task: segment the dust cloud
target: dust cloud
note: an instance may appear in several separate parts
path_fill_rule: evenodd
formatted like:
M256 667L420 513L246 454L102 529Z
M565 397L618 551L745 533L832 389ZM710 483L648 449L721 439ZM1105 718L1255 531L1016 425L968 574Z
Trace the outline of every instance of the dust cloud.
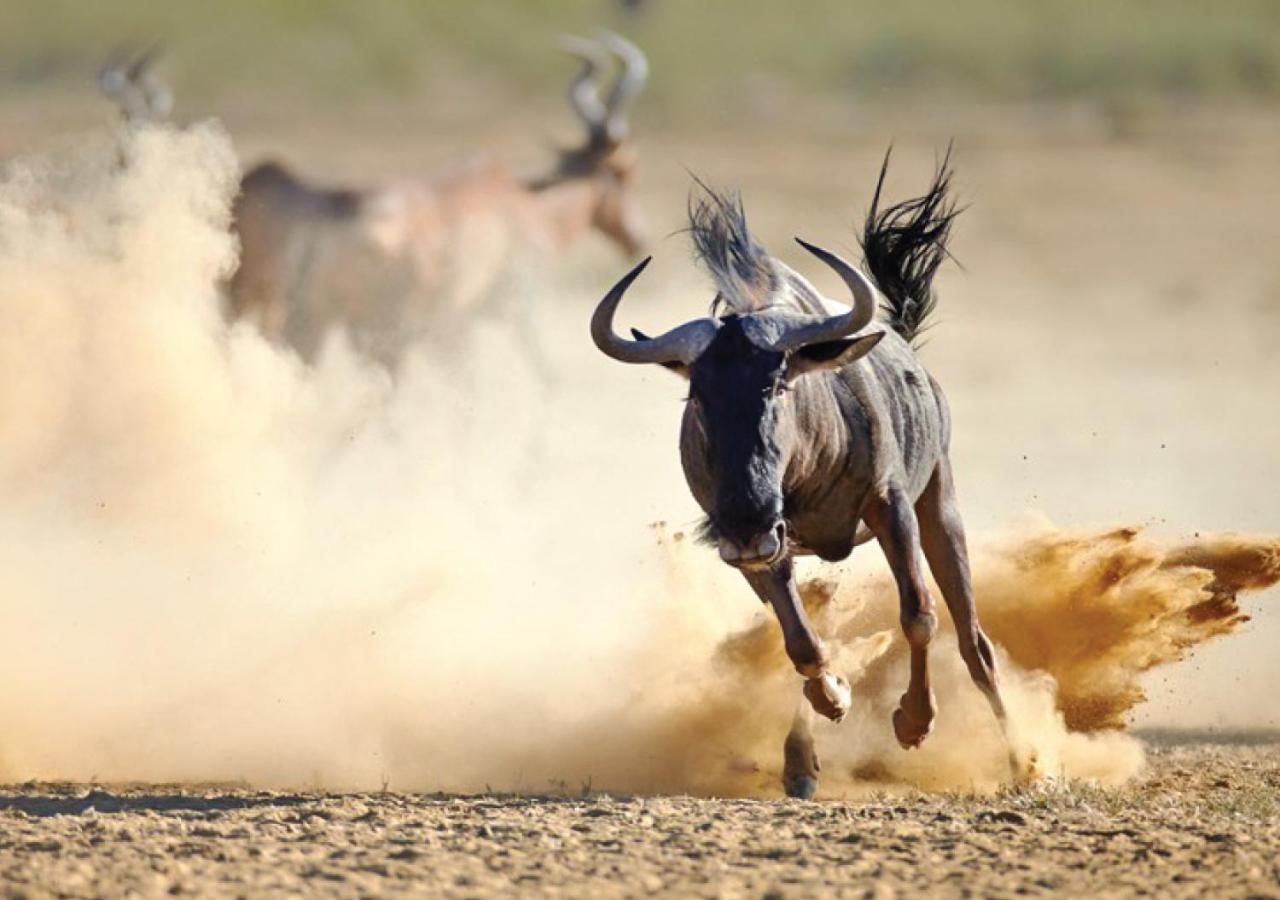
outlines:
M312 366L221 317L219 287L235 265L228 210L239 170L226 134L213 124L90 137L77 150L6 163L0 188L0 779L243 780L270 786L471 790L601 789L775 795L779 749L799 692L774 627L712 555L663 528L649 536L588 489L579 461L547 452L544 414L556 389L533 374L516 328L499 320L476 325L443 367L425 347L392 376L333 337ZM1277 543L1227 535L1171 546L1126 530L1070 535L1039 525L976 554L978 586L990 632L1000 644L1022 752L1046 774L1120 781L1141 767L1140 745L1114 728L1141 698L1136 675L1238 625L1235 592L1277 580ZM1004 755L994 723L945 636L934 654L940 720L925 748L907 754L893 745L888 716L904 681L890 584L864 551L835 584L818 568L806 594L855 687L855 708L843 726L819 729L826 793L897 782L931 789L997 785Z

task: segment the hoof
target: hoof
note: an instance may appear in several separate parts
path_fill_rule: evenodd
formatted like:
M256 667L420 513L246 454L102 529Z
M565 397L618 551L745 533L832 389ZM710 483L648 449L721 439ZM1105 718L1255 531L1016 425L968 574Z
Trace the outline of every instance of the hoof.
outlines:
M1009 757L1012 783L1019 787L1027 787L1035 784L1052 780L1048 773L1042 767L1037 753L1032 749L1024 758L1014 751L1010 750Z
M828 672L819 677L810 679L804 685L803 692L815 712L836 723L841 722L849 709L851 702L851 691L848 683L843 677Z
M813 798L817 790L818 782L814 777L804 775L791 778L784 778L784 790L789 798L805 800L809 800Z
M893 713L892 720L896 738L901 747L908 750L918 748L928 736L932 729L932 718L922 722L910 718L903 709L899 708Z

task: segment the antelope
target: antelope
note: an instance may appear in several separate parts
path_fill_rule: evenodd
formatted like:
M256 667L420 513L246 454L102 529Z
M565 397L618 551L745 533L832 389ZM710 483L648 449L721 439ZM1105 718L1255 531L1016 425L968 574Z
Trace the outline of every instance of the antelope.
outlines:
M291 344L306 357L314 356L327 330L344 325L359 347L379 358L392 360L408 340L469 318L497 300L502 282L527 266L558 257L594 229L609 239L628 257L634 257L646 242L632 190L636 159L629 142L627 109L646 81L648 69L643 52L618 35L603 33L599 41L566 38L562 47L583 64L569 85L569 103L586 130L585 144L562 152L549 175L523 181L502 166L480 157L468 160L426 181L410 181L373 189L323 190L310 186L275 162L261 164L245 175L233 213L242 246L242 261L229 286L232 315L256 322L268 336ZM606 92L601 88L601 72L613 57L619 72Z
M942 390L921 364L912 346L935 304L933 277L944 257L956 210L948 195L952 176L947 154L925 195L880 210L887 154L860 240L871 278L833 252L797 239L804 248L837 273L852 295L851 308L825 300L805 278L768 253L751 235L740 198L708 190L689 206L694 249L718 289L711 316L690 321L654 338L634 330L634 341L615 334L613 322L622 297L650 261L642 260L603 297L591 319L591 338L603 354L622 363L662 365L688 380L689 392L680 434L680 453L687 486L706 515L704 535L777 617L788 657L804 680L802 701L783 748L783 787L790 797L811 798L817 789L818 765L810 725L813 711L839 723L850 706L850 685L830 668L828 651L806 615L795 584L794 558L808 553L827 561L844 560L857 544L877 539L897 582L902 626L910 655L910 679L891 720L901 747L917 748L930 733L936 710L927 657L938 620L923 568L926 559L955 623L961 656L1008 739L1007 715L999 686L995 654L975 611L964 532L949 459L950 417ZM888 316L874 322L878 301Z

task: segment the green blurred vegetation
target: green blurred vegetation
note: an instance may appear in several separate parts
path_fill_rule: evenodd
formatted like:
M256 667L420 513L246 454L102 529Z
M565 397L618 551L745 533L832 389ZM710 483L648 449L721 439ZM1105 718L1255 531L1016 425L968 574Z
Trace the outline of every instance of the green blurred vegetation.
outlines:
M248 98L270 103L314 95L340 104L417 95L464 101L473 92L513 99L542 97L567 66L551 47L555 34L607 26L629 33L648 51L655 71L645 108L678 121L735 116L767 104L811 98L877 103L919 96L1017 102L1042 100L1241 99L1270 103L1280 94L1280 2L1257 0L980 0L947 3L922 0L650 0L641 15L626 14L616 0L223 0L201 3L178 0L0 0L0 84L7 90L83 83L112 49L164 42L166 73L176 85L182 105Z

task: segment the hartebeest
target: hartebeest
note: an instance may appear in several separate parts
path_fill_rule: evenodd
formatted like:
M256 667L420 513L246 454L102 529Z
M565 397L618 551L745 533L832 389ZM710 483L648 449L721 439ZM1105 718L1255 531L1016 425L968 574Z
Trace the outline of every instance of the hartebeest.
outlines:
M793 557L809 553L828 561L846 558L856 544L876 537L897 581L901 621L910 654L910 681L891 722L903 748L917 747L931 731L936 702L930 687L927 650L938 625L922 562L926 558L956 625L960 653L999 721L1007 725L992 646L979 625L972 593L964 532L948 457L950 418L942 392L911 348L935 302L932 279L943 258L956 209L948 197L951 173L945 159L925 196L880 209L887 155L860 241L874 283L851 264L823 248L799 242L838 274L852 294L852 308L839 307L821 297L807 280L767 253L749 232L740 199L712 192L691 203L691 230L696 250L719 290L712 314L650 339L636 331L634 341L617 336L612 325L618 305L649 259L632 269L600 302L591 321L592 340L603 353L621 362L660 364L688 378L689 392L679 442L687 485L707 516L704 531L724 562L739 569L760 599L772 607L780 623L787 655L805 680L803 692L813 710L837 722L848 711L849 686L829 669L829 654L808 620L795 585ZM797 717L784 747L783 782L789 796L810 797L816 788L818 766L806 711ZM875 323L878 286L887 318Z
M288 341L309 357L329 327L345 325L362 348L385 359L432 324L469 317L502 293L497 289L516 267L534 266L556 256L593 229L610 238L627 256L635 256L645 241L632 191L635 157L628 140L627 108L647 79L647 62L640 50L620 36L605 33L599 42L569 38L564 47L584 64L570 85L569 101L588 131L585 145L562 152L551 174L524 182L500 165L471 159L430 180L408 182L377 189L317 191L274 162L260 165L246 175L233 213L242 246L242 261L229 286L233 314L258 322L269 335ZM607 92L601 90L600 72L614 57L619 72ZM370 290L369 278L379 283L380 290Z

